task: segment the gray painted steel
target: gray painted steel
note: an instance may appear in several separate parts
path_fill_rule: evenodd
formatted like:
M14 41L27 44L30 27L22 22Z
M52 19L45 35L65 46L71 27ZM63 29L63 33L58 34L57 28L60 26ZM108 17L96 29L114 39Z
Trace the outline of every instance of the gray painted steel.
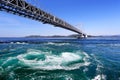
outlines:
M14 14L25 17L35 20L42 22L45 24L46 23L53 25L56 27L59 27L67 29L75 32L84 36L86 36L86 34L85 34L81 31L68 23L60 19L59 18L52 15L51 14L44 11L30 4L23 0L0 0L0 10L8 12Z

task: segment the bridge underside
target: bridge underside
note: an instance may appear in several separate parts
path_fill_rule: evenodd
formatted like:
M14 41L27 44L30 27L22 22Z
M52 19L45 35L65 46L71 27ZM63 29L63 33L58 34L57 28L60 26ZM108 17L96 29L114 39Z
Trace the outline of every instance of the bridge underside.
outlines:
M79 30L73 26L62 20L52 15L51 14L44 11L36 7L31 5L31 4L28 3L23 0L0 0L0 10L4 11L17 15L29 18L35 20L42 22L45 24L46 23L53 25L56 27L59 27L67 29L75 32L79 34L83 34L81 35L86 36L86 34L82 33L83 32Z

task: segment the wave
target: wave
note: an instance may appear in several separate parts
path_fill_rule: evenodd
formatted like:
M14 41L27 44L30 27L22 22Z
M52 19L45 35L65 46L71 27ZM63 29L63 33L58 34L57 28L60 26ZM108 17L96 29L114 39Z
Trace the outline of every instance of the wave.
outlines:
M91 54L92 58L93 56L95 63L96 61L96 67L97 65L96 70L99 74L104 67L103 64L98 58L95 54Z
M106 75L104 75L102 71L103 71L104 67L102 62L100 61L98 56L94 54L91 54L91 55L93 58L95 62L94 65L96 65L96 73L95 77L91 80L106 80Z
M49 42L44 44L49 45L59 46L68 45L70 45L70 43L59 43Z
M10 42L10 44L27 44L29 43L23 42Z

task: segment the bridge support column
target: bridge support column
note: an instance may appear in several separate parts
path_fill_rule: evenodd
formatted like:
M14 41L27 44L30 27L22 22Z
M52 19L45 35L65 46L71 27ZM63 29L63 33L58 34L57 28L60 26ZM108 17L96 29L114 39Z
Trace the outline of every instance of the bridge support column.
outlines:
M85 34L78 34L80 35L76 36L78 39L85 38L87 38L87 35Z
M84 38L87 38L88 37L87 34L83 34Z

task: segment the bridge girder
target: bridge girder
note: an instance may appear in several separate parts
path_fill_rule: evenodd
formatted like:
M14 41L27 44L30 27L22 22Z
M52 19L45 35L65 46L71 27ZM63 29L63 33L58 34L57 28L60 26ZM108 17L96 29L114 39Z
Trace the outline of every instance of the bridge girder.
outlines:
M52 15L51 14L44 11L36 7L31 5L31 4L28 3L23 0L0 0L0 9L7 12L21 16L36 20L41 22L46 23L53 25L57 27L59 27L73 31L79 34L82 34L87 35L83 33L81 33L83 32L79 30L73 26L66 22Z

